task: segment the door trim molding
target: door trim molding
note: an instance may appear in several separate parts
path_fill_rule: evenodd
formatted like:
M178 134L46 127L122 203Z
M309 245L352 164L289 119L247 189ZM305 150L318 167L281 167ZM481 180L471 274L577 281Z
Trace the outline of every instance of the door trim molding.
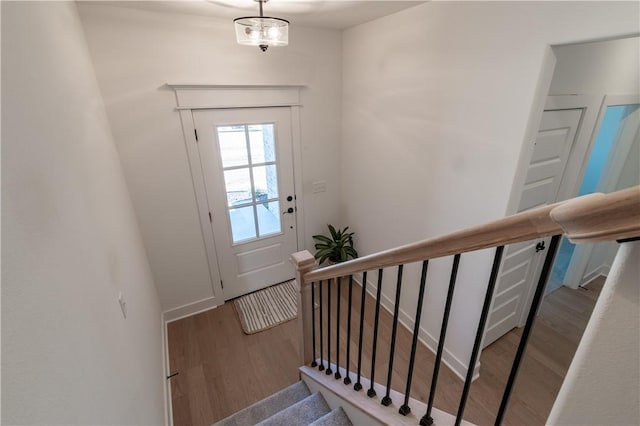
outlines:
M213 298L211 299L212 307L220 305L224 303L224 294L222 288L218 264L218 259L213 237L213 232L211 224L209 220L209 208L205 185L204 174L201 166L197 143L195 136L195 127L192 115L191 110L181 110L179 113L183 129L183 134L193 186L201 229L201 233L205 249L211 283ZM199 309L194 306L193 314ZM180 312L183 316L187 312Z
M598 118L604 101L604 95L599 94L597 95L555 95L549 96L545 105L544 111L571 109L582 109L583 113L577 130L575 142L571 149L565 169L562 178L556 200L560 201L575 197L579 190L582 178L586 168L588 160L588 155L594 143L593 133L597 127Z
M300 89L305 86L299 85L208 85L186 84L167 84L167 86L175 91L177 105L176 109L181 110L206 109L247 108L258 107L300 106Z
M209 308L224 304L224 298L212 225L209 219L209 205L199 151L195 134L195 127L192 111L203 109L229 109L233 108L286 107L290 108L291 124L292 152L294 191L296 198L296 221L297 249L304 247L306 232L304 225L304 215L302 146L301 142L300 91L304 85L221 85L199 84L166 84L176 95L176 109L179 114L183 130L183 136L189 164L209 270L213 295L208 301ZM181 311L182 317L197 313ZM192 307L196 308L197 303Z

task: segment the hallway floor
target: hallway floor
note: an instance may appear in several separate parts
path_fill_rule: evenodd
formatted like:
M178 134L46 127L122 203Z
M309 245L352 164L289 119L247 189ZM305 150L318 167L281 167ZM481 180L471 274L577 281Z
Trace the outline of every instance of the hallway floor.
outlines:
M298 380L297 324L294 320L252 336L243 334L231 302L215 309L167 324L171 373L180 373L171 379L173 417L175 425L208 425L275 392ZM545 298L521 368L504 424L544 424L578 344L604 282L601 276L585 289L573 290L561 287ZM473 383L464 418L476 424L493 424L503 390L522 329L514 329L484 350L481 357L480 378ZM435 404L440 409L455 414L463 382L443 364L440 373ZM417 352L411 396L422 401L427 401L434 356L430 350L420 345ZM392 388L404 392L411 338L411 332L399 325L392 383ZM386 381L391 322L391 315L383 309L381 314L375 377L378 382ZM363 357L363 375L369 377L371 340L366 338L371 332L373 318L365 318L365 333ZM346 330L346 286L343 287L341 321ZM345 330L341 334L341 366L345 361ZM352 333L356 332L359 319L355 308L353 316ZM350 370L355 370L356 348L353 344ZM354 307L359 306L358 294L354 285ZM369 297L366 302L368 309L375 302Z

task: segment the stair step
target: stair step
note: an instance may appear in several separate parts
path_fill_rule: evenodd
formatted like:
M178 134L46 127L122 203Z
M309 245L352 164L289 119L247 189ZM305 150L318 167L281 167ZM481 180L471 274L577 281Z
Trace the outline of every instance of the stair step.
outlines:
M358 409L372 417L382 424L398 426L413 426L418 425L422 416L426 411L427 405L411 397L409 404L411 412L404 417L397 412L404 400L404 395L393 390L389 391L392 400L392 404L388 406L381 405L381 397L385 395L386 387L378 383L373 386L378 396L371 398L367 397L367 390L372 383L367 379L361 376L362 391L353 391L353 385L345 386L341 380L336 380L315 368L304 366L298 368L304 380L311 380L334 394ZM455 416L433 407L432 414L434 421L434 426L454 425L457 421ZM335 364L331 364L332 371L340 371L342 377L348 377L345 368L337 368ZM472 423L462 420L461 425L466 426L473 426ZM351 371L350 377L355 380L355 375Z
M317 392L277 413L265 420L255 426L271 426L294 425L307 425L318 419L326 414L330 412L330 408L320 393Z
M353 426L352 423L342 408L339 407L321 417L308 425L310 426Z
M304 382L300 381L264 399L253 404L214 424L214 426L239 426L254 425L295 404L312 395Z

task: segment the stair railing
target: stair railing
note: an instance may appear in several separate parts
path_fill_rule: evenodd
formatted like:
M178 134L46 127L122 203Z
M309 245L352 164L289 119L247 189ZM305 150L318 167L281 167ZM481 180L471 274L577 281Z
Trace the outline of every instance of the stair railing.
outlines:
M334 282L339 293L343 278L348 277L348 287L346 376L342 382L347 386L352 383L352 373L355 378L354 391L361 391L363 337L367 272L377 271L377 283L372 344L369 397L374 398L377 392L373 389L383 274L387 268L397 268L397 272L389 362L386 380L386 393L380 403L387 406L392 403L390 393L404 265L415 262L422 262L422 267L404 399L398 411L402 416L412 412L409 405L422 308L427 280L429 260L452 255L453 260L426 411L419 422L424 426L433 424L432 412L458 269L463 253L484 249L495 248L495 254L459 404L455 424L459 425L462 421L476 363L480 354L482 339L505 245L551 236L552 240L536 285L533 299L500 404L495 423L499 425L503 420L518 372L562 235L577 243L616 240L622 243L640 238L640 185L610 194L593 194L534 209L444 236L413 243L324 268L317 269L314 257L307 251L295 253L290 257L296 269L296 280L299 285L299 339L301 364L317 367L336 380L340 379L340 353L338 345L335 375L331 366L331 323L327 323L327 350L325 367L323 333L321 328L318 348L316 344L316 316L314 307L319 303L320 328L323 323L323 288L329 293ZM353 275L363 273L359 330L357 340L357 372L349 372L351 352L351 325ZM335 333L336 345L340 342L340 321L338 316ZM331 317L330 295L327 299L326 316ZM316 300L316 289L320 295Z

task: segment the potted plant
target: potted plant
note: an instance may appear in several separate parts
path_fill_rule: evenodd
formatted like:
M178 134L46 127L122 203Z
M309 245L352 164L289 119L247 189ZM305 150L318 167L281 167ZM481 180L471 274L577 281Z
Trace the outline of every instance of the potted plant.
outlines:
M313 238L316 241L315 246L316 252L315 257L321 264L326 261L330 264L343 262L359 256L353 246L353 232L347 232L350 227L346 227L342 230L336 230L332 225L328 224L330 236L320 235L314 235Z

